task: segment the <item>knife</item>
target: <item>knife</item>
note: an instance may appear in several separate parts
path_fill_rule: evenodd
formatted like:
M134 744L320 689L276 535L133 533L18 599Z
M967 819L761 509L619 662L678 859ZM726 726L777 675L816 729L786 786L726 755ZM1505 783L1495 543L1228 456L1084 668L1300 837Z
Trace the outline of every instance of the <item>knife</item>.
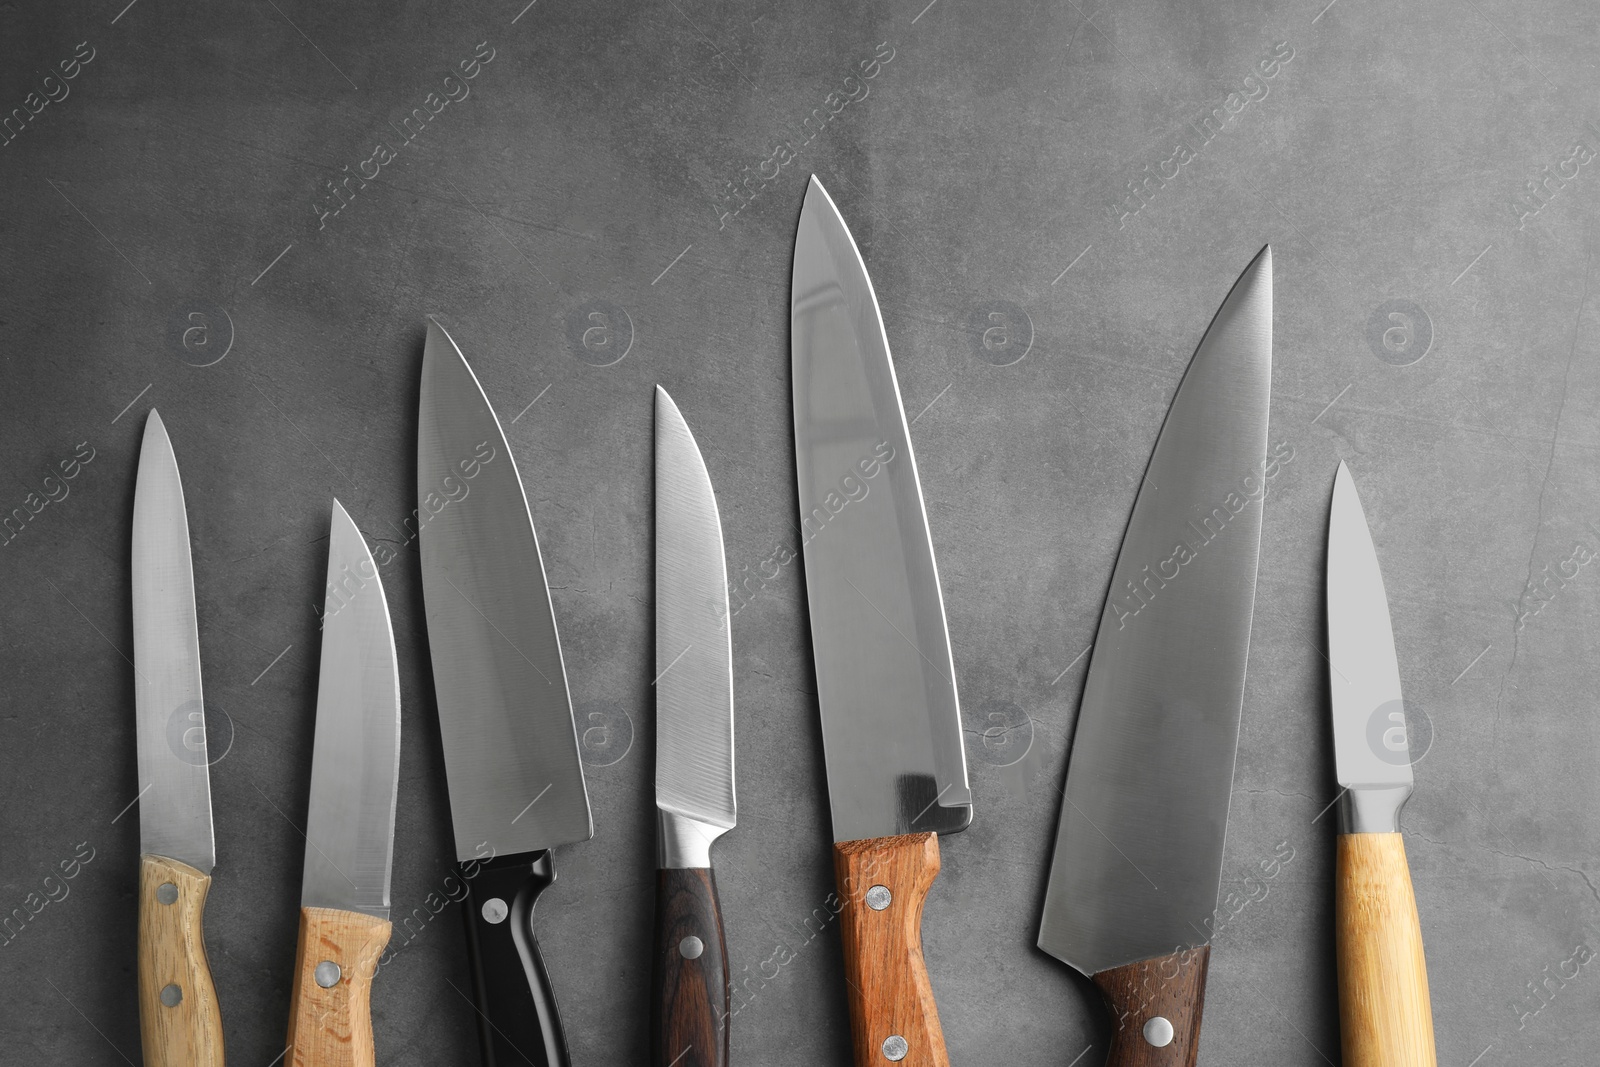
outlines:
M399 763L400 711L396 650L385 596L375 563L360 532L338 500L333 501L315 731L298 943L287 1042L289 1067L374 1067L375 1056L370 1005L371 982L390 937L390 887Z
M1399 824L1400 810L1412 792L1413 778L1391 621L1375 548L1350 471L1341 461L1335 479L1329 525L1326 593L1336 775L1342 788L1338 806L1339 832L1336 849L1335 916L1343 1058L1347 1067L1433 1067L1436 1059L1429 991L1419 919Z
M222 1067L224 1054L219 1008L204 945L202 916L215 858L193 577L183 491L172 445L159 414L152 408L143 435L135 493L131 559L137 751L141 841L138 960L140 1017L144 1063L149 1067Z
M734 769L731 634L725 557L719 514L706 466L693 435L669 394L658 385L655 391L656 655L658 861L652 1018L652 1061L655 1067L726 1067L729 1061L729 977L726 948L710 855L710 844L736 824Z
M437 322L429 321L423 362L418 443L418 524L425 606L457 856L467 888L464 904L485 1067L565 1067L570 1061L556 999L540 954L532 919L536 900L556 880L550 849L591 838L593 828L562 656L542 559L521 480L497 418L460 350Z
M856 244L828 193L813 175L802 206L794 252L791 299L791 346L799 510L818 699L835 844L834 857L855 1061L859 1067L891 1061L919 1067L949 1063L919 937L924 899L939 869L938 834L963 831L973 819L953 664L929 530L906 422L876 296Z
M1072 746L1038 943L1046 952L1088 976L1104 995L1114 1021L1107 1067L1191 1067L1195 1063L1240 719L1259 553L1271 376L1272 268L1270 246L1259 253L1230 291L1198 346L1160 431L1122 543L1096 637Z

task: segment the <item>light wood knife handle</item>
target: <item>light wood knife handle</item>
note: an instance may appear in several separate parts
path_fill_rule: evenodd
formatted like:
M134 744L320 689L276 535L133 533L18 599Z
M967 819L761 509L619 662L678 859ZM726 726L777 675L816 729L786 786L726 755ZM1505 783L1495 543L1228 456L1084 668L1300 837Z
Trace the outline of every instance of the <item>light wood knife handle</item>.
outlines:
M948 1067L949 1061L921 946L920 927L925 898L941 866L937 834L932 832L835 843L834 859L856 1067L881 1067L893 1061L904 1067Z
M223 1067L224 1049L219 1007L204 945L202 916L211 878L192 866L160 856L143 855L140 867L138 965L140 1018L144 1064L148 1067Z
M337 909L302 907L287 1042L287 1063L293 1067L374 1067L375 1053L370 1005L371 982L391 933L391 922L365 914Z
M1111 1042L1106 1061L1107 1067L1195 1067L1210 953L1208 944L1160 957L1147 959L1095 973L1091 977L1104 996L1113 1021Z
M1340 835L1337 840L1335 904L1336 940L1343 1059L1346 1067L1436 1067L1436 1054L1426 967L1418 913L1401 833L1357 833Z

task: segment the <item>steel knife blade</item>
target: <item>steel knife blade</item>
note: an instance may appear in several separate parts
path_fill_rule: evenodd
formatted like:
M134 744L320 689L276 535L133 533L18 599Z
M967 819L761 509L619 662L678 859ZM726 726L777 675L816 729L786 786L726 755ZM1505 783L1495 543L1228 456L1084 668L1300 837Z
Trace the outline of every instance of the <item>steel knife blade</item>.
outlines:
M570 1062L555 997L538 950L532 920L535 899L556 878L549 850L592 837L593 828L562 655L542 558L521 479L498 420L469 364L442 326L429 320L423 361L418 440L418 532L428 632L458 860L467 879L468 927L486 1065L564 1065Z
M855 241L828 193L814 175L805 194L795 243L791 298L792 379L800 524L822 734L835 841L835 871L845 911L841 914L857 1064L878 1063L887 1049L901 1051L904 1064L946 1063L944 1044L920 947L921 902L939 867L937 834L963 830L972 817L955 677L943 604L917 469L876 294ZM893 965L880 970L866 959L878 937L888 937Z
M1194 1063L1211 930L1218 893L1252 619L1262 517L1271 372L1272 264L1268 247L1249 265L1228 294L1201 341L1170 406L1134 505L1098 628L1073 741L1038 942L1042 949L1096 980L1117 1019L1108 1065L1157 1062L1140 1058L1153 1047L1169 1047L1170 1063Z
M1391 619L1375 547L1351 473L1342 461L1336 471L1328 531L1326 591L1332 717L1338 796L1339 835L1336 847L1335 916L1343 1056L1349 1067L1434 1067L1436 1057L1429 990L1419 917L1399 823L1400 810L1412 792L1414 776Z
M202 915L215 858L193 575L184 494L172 445L159 414L152 408L144 430L135 491L131 558L136 724L141 846L139 909L139 999L144 1062L151 1067L221 1067L224 1058L219 1009L204 945Z
M390 888L399 768L400 700L396 651L386 599L376 564L360 531L337 499L332 505L309 808L307 820L299 938L287 1043L289 1065L371 1067L375 1060L370 1004L371 982L390 935Z
M726 946L710 853L711 843L736 824L731 623L721 522L709 474L696 440L671 396L658 385L655 391L656 658L658 859L651 1061L658 1067L726 1067L729 1054L730 989Z

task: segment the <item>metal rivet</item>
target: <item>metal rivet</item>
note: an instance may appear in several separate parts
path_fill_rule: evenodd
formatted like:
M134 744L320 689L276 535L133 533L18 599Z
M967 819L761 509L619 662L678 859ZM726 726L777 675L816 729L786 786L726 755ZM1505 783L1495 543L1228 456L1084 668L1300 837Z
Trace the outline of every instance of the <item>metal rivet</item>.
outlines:
M882 1043L882 1050L885 1057L891 1061L899 1061L905 1058L909 1050L908 1042L900 1035L891 1035Z
M1143 1036L1147 1043L1155 1047L1164 1047L1171 1043L1175 1035L1174 1028L1170 1021L1163 1017L1157 1016L1148 1020L1143 1028Z
M160 992L159 997L162 1004L169 1008L177 1006L182 1000L182 989L176 984L167 984Z
M887 908L892 900L892 894L888 888L880 884L870 887L865 895L865 901L872 910L881 911Z
M503 899L495 897L484 902L481 909L481 913L484 919L491 924L498 924L504 921L509 913L509 908Z
M169 881L160 885L156 891L156 898L162 905L170 905L176 902L179 894L177 886Z
M341 969L337 963L325 960L317 965L314 971L314 979L321 988L331 988L339 982L341 975Z
M694 935L689 935L681 940L678 947L681 956L686 959L698 959L704 951L704 945L701 939Z

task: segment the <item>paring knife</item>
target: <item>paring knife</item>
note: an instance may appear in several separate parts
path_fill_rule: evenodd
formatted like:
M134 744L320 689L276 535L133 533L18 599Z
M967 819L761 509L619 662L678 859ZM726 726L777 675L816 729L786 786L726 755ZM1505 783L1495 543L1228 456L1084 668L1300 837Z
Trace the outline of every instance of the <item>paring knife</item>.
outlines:
M141 848L138 964L141 1031L145 1067L220 1067L225 1062L218 1002L204 946L202 915L215 858L193 577L184 496L173 450L161 417L152 409L146 423L137 474L132 541L132 595Z
M537 897L556 880L550 849L592 837L593 828L565 671L542 559L521 480L497 419L468 363L445 331L430 319L423 362L418 443L418 523L425 605L457 854L468 891L464 900L485 1067L564 1067L570 1062L557 1004L537 943L532 919Z
M1347 1067L1434 1067L1436 1056L1428 983L1419 919L1399 824L1400 809L1412 793L1413 775L1390 616L1375 548L1351 474L1341 461L1335 478L1329 526L1326 585L1333 730L1337 779L1343 788L1338 803L1339 833L1336 849L1335 917L1343 1059Z
M806 583L835 847L834 858L856 1065L943 1065L949 1063L919 936L924 899L939 869L938 834L964 830L973 819L953 664L925 509L899 391L874 290L855 242L827 192L813 175L802 207L794 254L791 299L792 376L799 502Z
M1191 1067L1195 1062L1241 713L1260 541L1271 375L1272 265L1268 247L1244 270L1205 333L1172 402L1134 505L1097 633L1073 741L1038 943L1043 950L1089 976L1103 993L1115 1021L1107 1067Z
M390 937L390 887L399 764L400 708L396 652L386 600L376 565L360 532L337 499L332 509L309 809L307 821L299 935L287 1041L289 1067L374 1067L375 1055L370 1004L371 982Z
M730 993L726 948L710 854L711 843L736 824L734 770L731 632L724 547L718 510L706 466L693 435L669 394L658 385L655 391L656 662L658 858L651 1060L656 1067L727 1067Z

